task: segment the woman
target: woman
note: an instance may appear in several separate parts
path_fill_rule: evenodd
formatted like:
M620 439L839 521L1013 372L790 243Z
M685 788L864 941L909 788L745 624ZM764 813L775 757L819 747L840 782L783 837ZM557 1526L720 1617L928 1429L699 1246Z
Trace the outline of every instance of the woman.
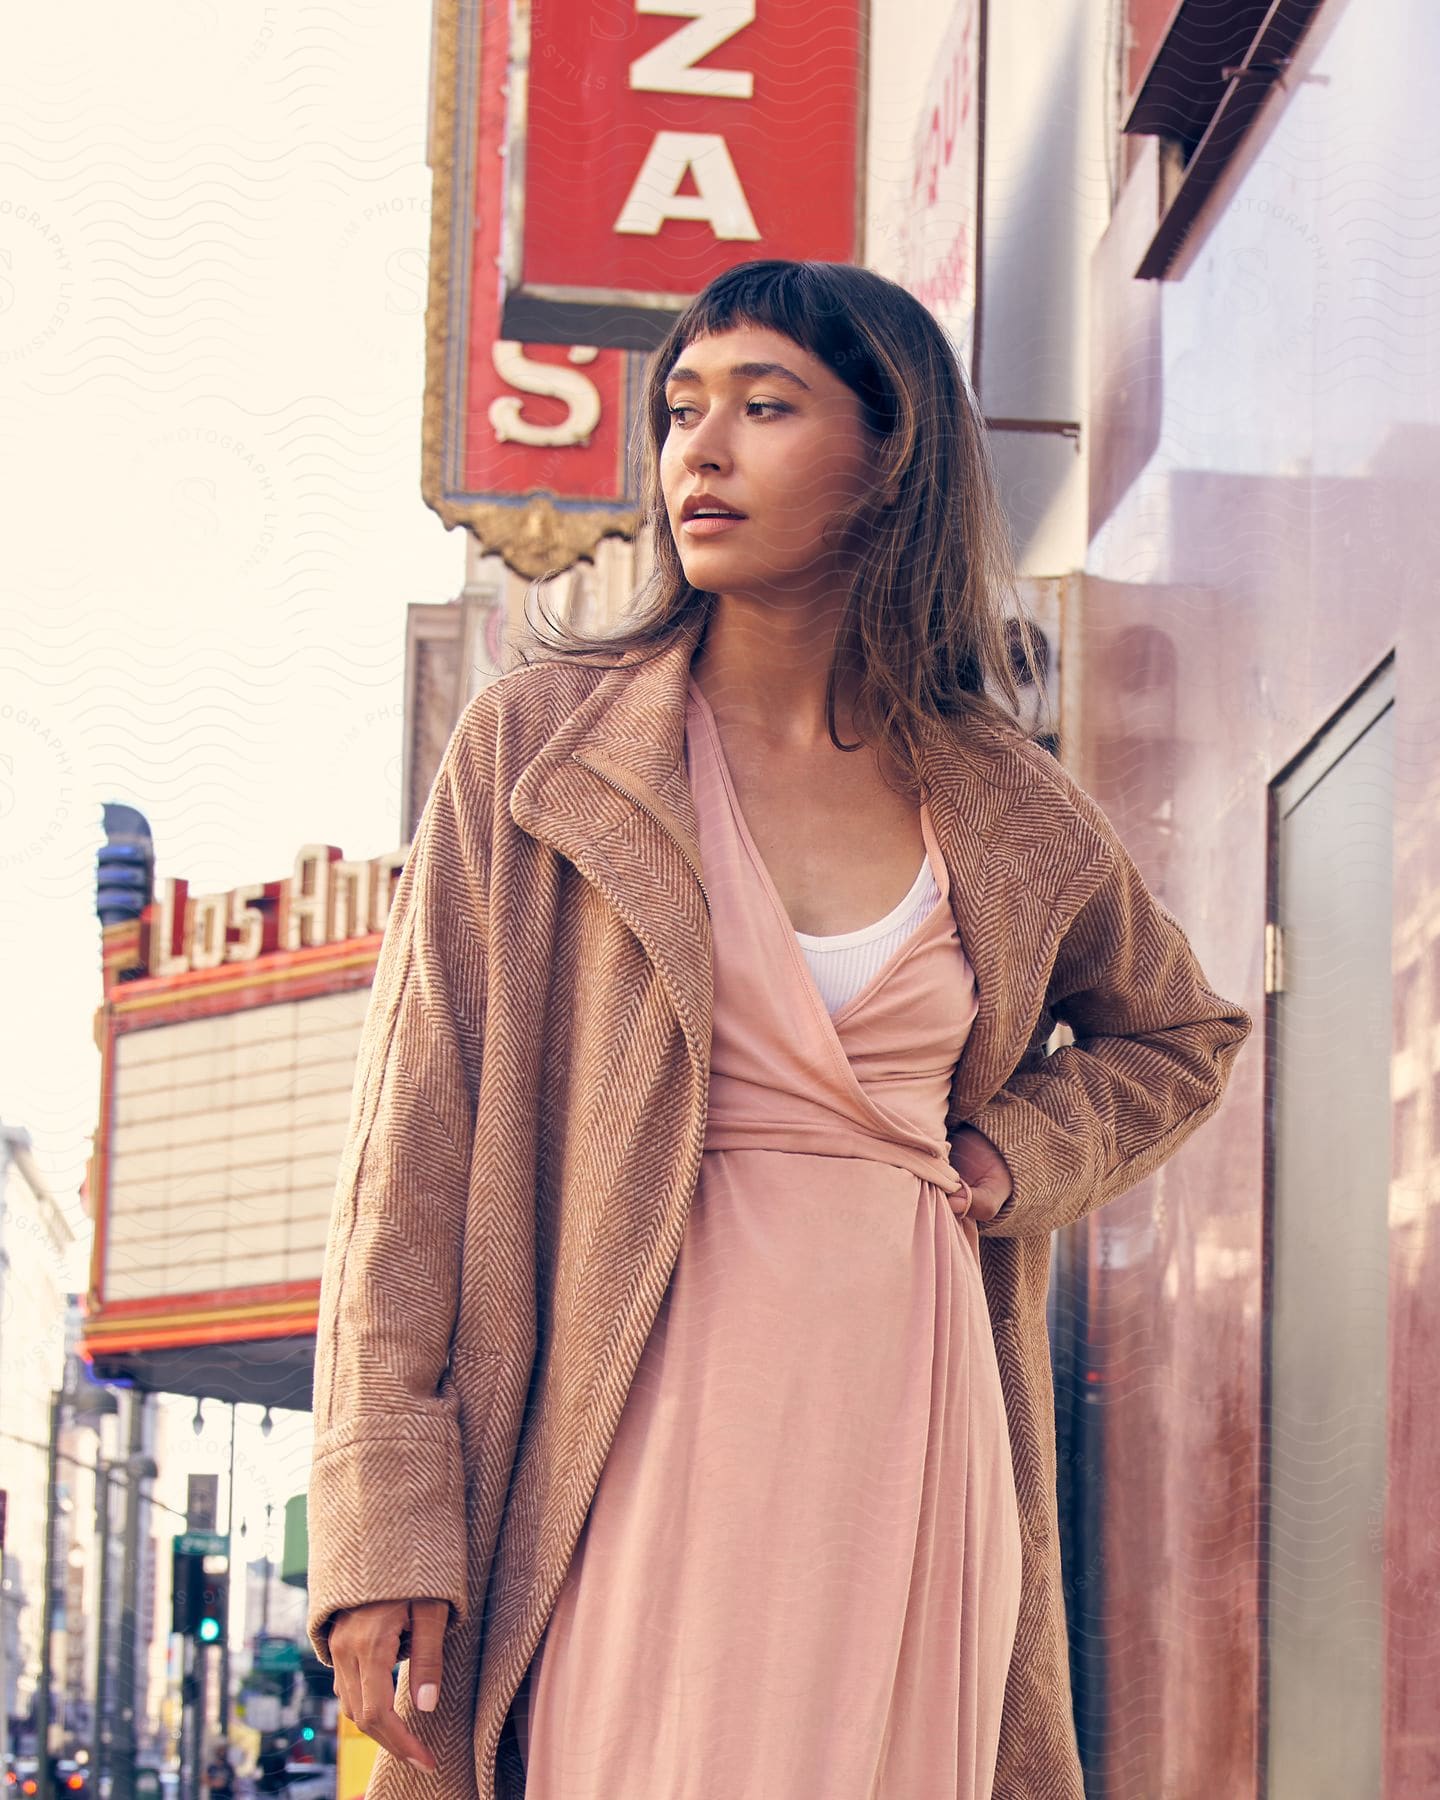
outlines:
M650 363L646 487L657 565L633 629L598 646L557 631L546 658L510 672L469 705L451 741L397 890L375 979L322 1288L310 1504L312 1637L348 1714L383 1745L370 1793L671 1800L919 1800L1082 1795L1066 1682L1044 1306L1050 1233L1153 1171L1218 1105L1250 1017L1210 989L1179 926L1152 897L1100 810L1018 726L1005 623L1005 534L978 412L943 333L904 289L850 266L764 262L733 269L698 296ZM1045 1055L1057 1021L1074 1040Z
M228 1747L220 1742L214 1748L205 1771L205 1791L207 1795L220 1796L222 1800L233 1800L235 1789L235 1780Z

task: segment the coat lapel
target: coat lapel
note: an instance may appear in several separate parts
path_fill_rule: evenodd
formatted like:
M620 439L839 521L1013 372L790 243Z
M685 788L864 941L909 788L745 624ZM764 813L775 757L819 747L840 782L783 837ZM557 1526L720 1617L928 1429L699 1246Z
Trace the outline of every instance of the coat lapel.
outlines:
M713 994L709 903L704 891L697 819L684 761L685 701L689 667L703 621L689 622L661 651L634 665L633 651L604 675L531 760L511 790L509 811L517 826L562 854L605 894L657 967L695 1059L708 1070Z
M562 854L603 891L655 963L696 1061L708 1069L713 992L710 920L698 842L698 824L683 755L688 675L703 621L687 621L659 651L629 652L603 676L530 761L512 790L509 809L517 826ZM962 944L976 974L979 1008L955 1073L948 1112L951 1130L1005 1083L1030 1039L1045 999L1046 978L1064 928L1097 882L1107 854L1102 836L1067 799L1064 776L1045 751L977 719L953 728L933 721L924 736L918 772L950 878L950 900Z
M1098 882L1107 854L1103 838L1069 802L1047 751L978 720L956 731L934 726L921 759L922 778L938 840L949 870L951 903L960 939L977 978L978 1010L955 1071L946 1117L951 1132L1006 1083L1027 1047L1045 1002L1049 974L1064 930Z

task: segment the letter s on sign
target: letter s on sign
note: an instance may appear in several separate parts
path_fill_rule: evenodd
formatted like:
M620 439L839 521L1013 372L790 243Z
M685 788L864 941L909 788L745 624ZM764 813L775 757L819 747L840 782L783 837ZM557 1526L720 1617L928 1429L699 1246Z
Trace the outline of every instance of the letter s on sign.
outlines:
M586 444L601 419L601 396L594 383L577 369L562 364L529 360L518 340L499 340L492 347L492 364L498 376L522 395L539 395L559 399L568 406L567 417L554 424L540 426L524 418L523 399L510 394L497 397L487 411L497 442L515 442L538 447ZM567 352L570 363L590 363L599 355L595 347L573 346Z

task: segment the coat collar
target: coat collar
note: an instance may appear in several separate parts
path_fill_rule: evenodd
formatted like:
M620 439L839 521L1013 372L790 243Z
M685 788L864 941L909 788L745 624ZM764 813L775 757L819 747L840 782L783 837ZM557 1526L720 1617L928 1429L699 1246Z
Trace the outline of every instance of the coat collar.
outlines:
M626 652L602 677L531 758L510 792L510 815L525 832L559 851L604 892L656 964L694 1054L707 1068L712 1010L710 920L684 748L688 678L704 618L689 619L659 650ZM983 721L971 720L949 729L936 721L924 737L918 772L950 878L950 900L960 938L977 977L979 1008L952 1088L952 1120L984 1102L1008 1077L1038 1017L1059 934L1098 881L1110 851L1101 833L1067 798L1067 781L1044 750Z

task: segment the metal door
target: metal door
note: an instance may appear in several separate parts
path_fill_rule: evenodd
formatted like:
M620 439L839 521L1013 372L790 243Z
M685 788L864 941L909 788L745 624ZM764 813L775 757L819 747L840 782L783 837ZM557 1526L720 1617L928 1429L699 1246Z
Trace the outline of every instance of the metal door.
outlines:
M1274 789L1275 918L1280 930L1272 1016L1272 1177L1268 1218L1267 1593L1267 1800L1352 1800L1381 1794L1383 1508L1386 1464L1387 1215L1389 1185L1394 694L1393 665L1386 665Z

